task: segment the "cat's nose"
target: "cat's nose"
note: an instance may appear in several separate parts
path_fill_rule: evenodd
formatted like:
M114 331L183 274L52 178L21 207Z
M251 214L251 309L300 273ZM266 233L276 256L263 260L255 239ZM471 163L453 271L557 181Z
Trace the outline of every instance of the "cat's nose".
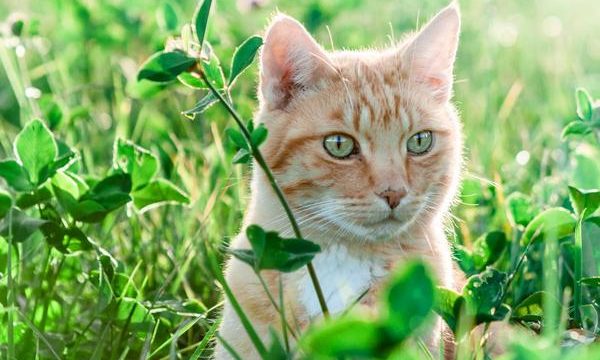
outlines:
M385 200L391 209L395 209L399 204L402 198L406 195L406 191L404 190L393 190L389 189L387 190L382 192L378 194L378 196Z

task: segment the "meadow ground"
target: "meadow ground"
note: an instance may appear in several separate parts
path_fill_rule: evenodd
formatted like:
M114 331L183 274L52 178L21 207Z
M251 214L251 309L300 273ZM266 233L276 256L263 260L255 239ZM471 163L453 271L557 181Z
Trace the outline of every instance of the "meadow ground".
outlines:
M211 265L212 258L222 262L223 253L202 251L209 244L221 249L237 233L248 197L248 166L231 164L237 149L224 130L234 125L224 108L217 104L192 120L180 113L192 107L206 93L174 83L158 87L136 81L139 67L150 55L162 49L167 38L179 34L181 26L192 19L196 1L158 1L10 0L0 3L0 21L5 22L0 45L0 159L14 158L14 139L31 119L42 118L58 142L57 160L73 148L78 160L68 170L79 176L67 180L55 174L50 181L16 189L0 179L0 186L28 216L54 219L47 209L67 209L55 189L44 196L38 188L71 186L77 194L95 186L111 171L116 138L127 139L155 154L148 161L158 164L158 173L129 179L129 188L118 188L123 197L138 186L133 205L91 196L104 207L93 220L60 210L57 216L61 231L80 229L84 236L70 234L78 243L63 244L47 229L19 237L7 229L8 217L0 225L0 353L3 358L185 358L210 355L210 350L201 351L214 328L221 296ZM459 203L453 211L453 225L462 269L475 276L489 265L508 274L519 265L505 301L513 309L534 292L547 290L563 301L563 323L543 312L523 313L520 321L583 328L593 337L598 331L597 275L600 269L600 221L573 205L568 185L581 189L600 189L600 145L597 139L600 115L589 118L592 134L562 140L563 127L577 118L575 89L583 87L594 97L600 98L600 7L594 0L497 1L461 0L463 31L456 66L455 100L465 128L465 181ZM244 10L233 0L215 1L206 36L227 72L235 47L252 34L261 34L276 8L301 20L325 48L350 49L386 46L446 5L443 0L418 1L400 0L270 0L258 9ZM534 216L559 206L572 216L552 251L536 243L524 258L523 235L538 230L530 223ZM232 92L233 102L244 119L250 119L256 105L256 63L238 80ZM478 263L472 250L483 243L477 239L496 230L505 236L497 257L486 256ZM560 357L555 328L545 342L529 345ZM164 199L179 203L154 208L156 188L143 187L151 183L168 193ZM575 280L588 279L580 302L572 300ZM23 143L25 151L42 152L39 143ZM140 150L123 142L119 154L128 154ZM541 220L553 225L565 218L560 216ZM540 296L536 303L548 305Z

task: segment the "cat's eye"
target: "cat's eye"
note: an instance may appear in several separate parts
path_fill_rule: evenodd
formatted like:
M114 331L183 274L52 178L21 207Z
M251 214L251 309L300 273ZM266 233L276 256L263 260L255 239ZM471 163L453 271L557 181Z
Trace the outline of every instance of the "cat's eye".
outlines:
M414 155L420 155L424 154L430 150L432 146L433 142L433 135L431 131L422 131L415 134L409 138L407 144L407 148L408 152Z
M348 157L351 155L356 154L358 149L353 139L346 135L340 134L328 135L330 136L325 137L323 144L326 151L332 156L339 159L343 159Z

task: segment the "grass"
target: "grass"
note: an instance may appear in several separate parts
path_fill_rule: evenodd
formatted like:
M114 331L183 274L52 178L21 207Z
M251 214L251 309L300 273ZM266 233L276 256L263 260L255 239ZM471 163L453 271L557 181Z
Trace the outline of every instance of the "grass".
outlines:
M225 110L216 105L193 121L179 114L199 101L199 93L175 84L162 91L135 83L138 67L149 55L163 48L166 38L178 34L182 23L190 20L196 1L172 3L177 15L176 26L168 23L163 1L10 1L0 3L0 14L8 27L20 15L24 20L22 37L2 35L0 83L0 159L13 158L13 139L34 116L43 118L56 138L80 152L76 171L90 184L105 177L112 166L113 141L117 138L129 139L156 154L160 167L159 177L167 179L189 194L191 206L166 205L131 217L132 206L109 213L101 223L84 225L85 233L96 245L92 251L65 254L50 246L40 232L11 248L12 234L0 241L0 355L4 358L184 358L209 356L206 334L214 334L221 294L211 265L222 260L222 252L205 252L206 246L222 249L238 231L248 196L248 169L231 163L237 147L224 136L224 129L234 126ZM557 246L551 254L533 245L526 261L518 242L524 231L505 212L511 193L525 193L534 213L557 205L572 210L567 185L585 189L600 188L600 151L592 140L561 142L561 129L576 117L575 88L582 87L600 98L600 39L596 36L600 9L587 1L489 1L462 0L463 30L456 68L455 99L464 120L466 171L461 204L454 209L456 240L470 250L480 236L499 229L512 244L493 265L510 273L519 263L508 300L513 307L533 292L544 289L562 299L565 278L549 271L542 276L542 257L550 264L569 255ZM326 48L382 47L414 28L445 5L445 1L315 0L304 2L281 0L244 14L230 1L216 1L207 36L226 68L237 44L263 29L276 8L302 20ZM250 119L255 107L256 64L239 79L231 97L243 119ZM598 252L584 251L585 276L598 275ZM589 224L582 224L583 246L593 250L599 231ZM98 278L110 268L114 269L109 291ZM560 323L560 307L546 313L549 322ZM555 353L560 348L548 345Z

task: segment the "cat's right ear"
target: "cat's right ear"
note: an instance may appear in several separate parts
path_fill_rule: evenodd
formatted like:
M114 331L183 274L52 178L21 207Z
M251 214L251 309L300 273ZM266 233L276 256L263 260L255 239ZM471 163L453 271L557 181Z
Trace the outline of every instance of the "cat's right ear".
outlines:
M261 52L260 63L260 90L262 99L270 109L285 108L298 92L318 85L322 81L335 74L335 70L322 47L317 43L299 22L288 16L280 14L273 19L266 32L264 45Z

